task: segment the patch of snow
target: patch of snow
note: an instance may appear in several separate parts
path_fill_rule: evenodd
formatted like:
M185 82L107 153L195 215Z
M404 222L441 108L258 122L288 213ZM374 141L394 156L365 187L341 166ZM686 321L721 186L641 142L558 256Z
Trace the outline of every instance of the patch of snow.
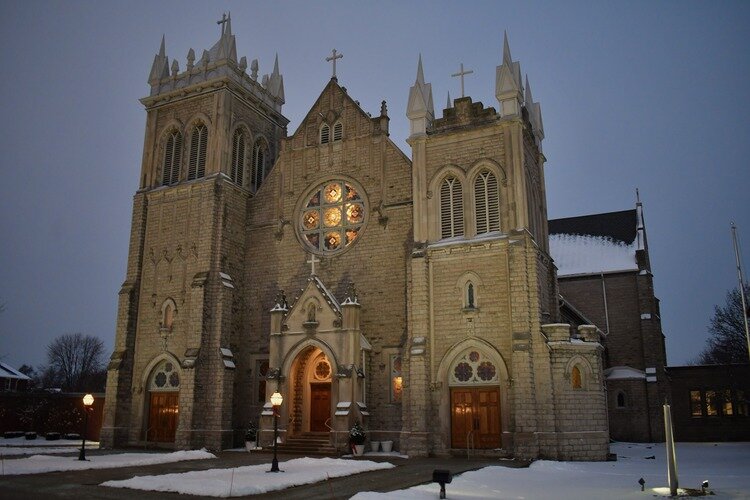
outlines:
M204 450L180 451L169 453L129 453L102 455L90 455L86 461L80 461L66 457L59 457L44 455L35 455L25 458L3 461L3 475L18 475L42 473L47 472L113 468L160 464L182 461L216 458L214 455Z
M615 367L609 368L604 371L605 377L606 380L629 379L644 379L647 377L643 371L631 367L625 366L617 366Z
M269 464L247 466L230 469L216 469L151 476L137 476L131 479L105 482L102 486L153 491L174 492L178 493L219 497L244 496L285 489L294 486L317 483L331 477L342 477L368 471L394 468L394 465L386 462L382 463L365 460L347 460L328 458L310 458L304 457L283 462L278 465L284 474L267 474Z
M643 313L645 314L641 314L640 318L642 319L640 320L647 320L651 319L651 314L647 313Z
M582 274L594 274L602 272L638 270L635 254L636 250L636 242L627 244L608 238L600 236L563 234L554 234L549 237L550 252L558 269L558 276Z
M649 444L639 443L613 443L609 449L619 457L616 462L570 462L536 461L527 468L511 468L492 466L455 476L451 484L446 485L447 497L456 500L497 499L553 499L557 500L602 499L639 499L669 496L664 443ZM745 498L750 497L750 443L676 443L676 450L679 484L684 488L700 488L701 481L708 480L710 490L716 494L712 499ZM351 497L356 500L385 499L417 499L432 500L438 497L439 484L429 483L408 489L385 493L363 492ZM642 477L645 481L646 492L641 492L637 480Z
M81 439L69 440L71 439L61 439L53 441L47 441L43 436L39 436L34 440L26 440L25 437L0 439L0 452L3 452L3 447L76 447L80 448L81 443ZM99 442L98 442L86 440L86 448L99 448Z

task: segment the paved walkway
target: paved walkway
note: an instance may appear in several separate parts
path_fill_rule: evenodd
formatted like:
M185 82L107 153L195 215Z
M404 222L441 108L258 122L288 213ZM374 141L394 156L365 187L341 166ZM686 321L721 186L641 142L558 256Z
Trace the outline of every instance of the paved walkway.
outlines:
M75 471L0 477L0 497L5 500L16 499L129 499L136 497L141 500L177 498L179 494L104 487L99 486L103 481L126 479L139 475L153 475L219 468L230 468L271 462L271 453L261 453L225 452L216 453L217 459L178 462L158 465L79 471ZM472 460L453 458L423 458L401 459L394 457L365 457L377 461L389 461L398 467L394 469L367 472L351 476L331 479L330 481L307 485L250 497L254 499L345 499L361 491L371 491L386 492L406 488L431 481L433 469L450 469L454 474L491 465L499 465L511 467L524 467L528 463L515 461L478 458ZM280 455L280 463L283 470L283 461L298 457L291 455ZM197 499L211 497L189 496ZM436 484L436 497L439 490Z

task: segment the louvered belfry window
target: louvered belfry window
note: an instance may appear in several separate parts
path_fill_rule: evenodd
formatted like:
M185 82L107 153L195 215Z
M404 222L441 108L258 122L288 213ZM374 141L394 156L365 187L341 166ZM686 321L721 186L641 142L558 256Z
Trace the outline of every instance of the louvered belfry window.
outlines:
M176 130L171 132L167 138L165 146L165 153L163 167L162 185L167 185L176 184L179 180L179 174L182 146L182 135Z
M329 125L325 124L324 123L321 127L320 132L320 142L321 144L325 144L329 143L330 139L330 129Z
M261 138L254 145L252 153L252 169L251 178L252 190L255 191L259 188L265 177L266 171L265 167L267 152L267 148L265 143Z
M192 132L189 163L188 170L188 180L196 179L204 177L205 171L207 140L208 131L205 125L201 123L195 126Z
M487 232L500 230L499 203L499 192L497 180L494 174L488 171L484 171L477 176L474 185L475 200L476 230L477 234L482 234Z
M442 181L440 192L440 206L441 238L448 238L456 236L460 236L464 234L462 196L462 186L460 182L457 178L451 176Z
M241 186L243 185L244 164L245 152L245 139L242 130L238 130L234 133L232 145L232 155L230 176L233 182Z
M338 141L342 140L343 130L343 126L341 122L337 122L334 126L333 139L333 141Z

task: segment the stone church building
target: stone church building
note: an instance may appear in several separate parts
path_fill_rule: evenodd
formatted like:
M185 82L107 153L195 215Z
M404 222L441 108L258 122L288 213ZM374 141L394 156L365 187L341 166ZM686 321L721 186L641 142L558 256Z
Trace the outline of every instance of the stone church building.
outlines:
M541 112L506 41L495 81L496 109L462 96L436 115L430 83L425 82L420 58L405 113L410 122L409 152L403 153L390 138L387 103L372 117L350 96L334 74L292 134L283 113L284 85L277 61L270 75L259 76L257 62L238 57L229 19L215 45L197 57L191 48L184 68L166 56L163 40L149 77L142 167L134 202L127 274L119 295L115 348L109 364L102 443L107 447L158 442L177 448L237 446L251 422L261 426L261 445L272 443L270 394L282 393L279 424L283 441L323 438L329 447L346 450L351 425L361 421L371 440L391 440L401 453L416 456L474 449L526 458L603 460L608 454L609 426L602 337L608 332L560 297L556 266L550 253L542 145L544 134Z

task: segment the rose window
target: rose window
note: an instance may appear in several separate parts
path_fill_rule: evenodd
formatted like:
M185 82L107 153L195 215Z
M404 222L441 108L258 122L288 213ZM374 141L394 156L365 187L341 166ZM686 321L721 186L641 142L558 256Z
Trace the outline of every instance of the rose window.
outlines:
M342 251L356 240L360 234L365 221L365 204L359 189L349 182L334 180L321 184L310 194L303 205L299 227L301 238L305 245L313 252L330 254Z
M467 352L458 359L449 373L449 382L453 385L480 385L495 384L499 383L499 379L496 365L481 352L472 350Z
M314 374L316 379L320 380L324 380L329 378L331 374L331 367L327 361L321 360L316 364Z
M150 389L152 391L175 391L179 390L180 384L180 376L179 371L172 362L166 361L162 361L154 370L151 380Z

